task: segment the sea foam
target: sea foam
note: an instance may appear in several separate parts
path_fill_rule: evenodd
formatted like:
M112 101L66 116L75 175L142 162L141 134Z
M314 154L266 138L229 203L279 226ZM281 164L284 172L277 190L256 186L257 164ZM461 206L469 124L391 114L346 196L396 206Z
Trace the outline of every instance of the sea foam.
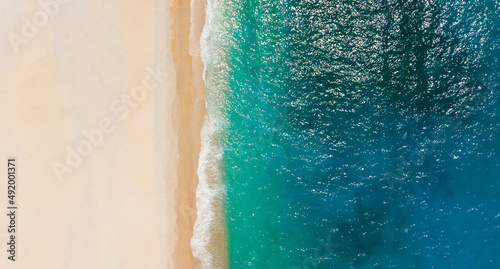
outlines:
M201 56L204 65L203 78L205 82L207 90L206 105L208 113L201 131L201 146L198 170L197 170L199 182L196 192L197 218L194 226L193 237L191 241L191 245L194 257L200 261L200 268L216 268L220 261L216 263L216 258L213 253L214 251L211 247L215 229L224 229L224 227L215 227L223 221L216 219L222 214L217 214L218 208L221 204L224 188L222 181L220 166L222 156L222 152L218 144L217 138L222 120L217 106L210 102L211 96L206 74L210 68L209 52L207 43L214 19L214 15L212 5L212 1L208 1L206 9L206 19L200 42ZM211 92L217 94L215 90ZM224 245L218 247L224 248Z

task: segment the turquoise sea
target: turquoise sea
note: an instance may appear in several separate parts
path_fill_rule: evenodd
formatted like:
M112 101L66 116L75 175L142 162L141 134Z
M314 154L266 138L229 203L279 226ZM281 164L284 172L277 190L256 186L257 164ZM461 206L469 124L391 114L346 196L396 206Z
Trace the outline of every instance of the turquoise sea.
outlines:
M500 0L208 0L205 57L208 112L218 139L210 145L218 148L217 166L222 182L228 261L228 268L438 268L500 269L500 157L499 153L500 33Z

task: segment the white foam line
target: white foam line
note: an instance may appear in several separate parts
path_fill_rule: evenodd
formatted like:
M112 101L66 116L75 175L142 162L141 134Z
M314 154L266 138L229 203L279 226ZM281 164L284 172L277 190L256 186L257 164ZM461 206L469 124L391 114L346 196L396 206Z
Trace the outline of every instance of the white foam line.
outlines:
M193 237L191 240L191 245L194 257L200 261L200 267L203 269L214 269L214 258L208 248L212 236L211 231L215 224L215 208L216 201L222 198L223 190L223 186L221 182L221 174L219 169L219 165L222 158L222 153L217 143L218 127L216 113L210 113L212 110L210 105L205 99L207 110L207 115L201 131L201 147L199 161L199 165L197 170L199 181L196 192L197 219L194 226ZM200 42L200 51L202 60L204 65L203 78L207 86L205 74L207 70L207 59L208 55L207 40L213 18L212 1L208 0L207 3L205 23Z

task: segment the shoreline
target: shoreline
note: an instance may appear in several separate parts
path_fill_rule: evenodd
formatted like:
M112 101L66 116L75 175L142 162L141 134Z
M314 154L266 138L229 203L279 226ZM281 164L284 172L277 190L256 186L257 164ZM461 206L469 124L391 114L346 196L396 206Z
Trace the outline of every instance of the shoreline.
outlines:
M193 254L200 264L202 268L206 268L210 269L214 268L223 269L228 268L227 257L226 227L223 206L223 191L219 164L221 160L220 148L217 142L217 128L214 124L218 120L207 114L208 108L204 108L205 112L205 116L200 134L201 142L201 150L199 154L199 164L197 170L199 181L196 191L197 211L197 219L195 223L193 235L191 242L193 249ZM206 21L209 17L210 8L207 0L192 0L191 6L190 52L193 57L193 70L195 74L194 80L201 84L205 87L205 66L207 58L206 38L210 27L210 21ZM204 96L199 96L204 99L205 105L209 106L206 91Z
M177 203L177 218L176 222L177 240L173 256L173 261L176 268L197 268L201 264L193 255L191 240L197 215L196 198L196 190L199 181L197 173L201 144L201 130L206 116L205 97L205 86L202 76L204 68L201 61L199 40L205 21L205 0L191 0L194 1L173 0L170 7L170 12L172 32L171 46L176 75L176 96L174 102L174 115L173 128L178 138L178 145L179 157L177 165L177 177L178 181L175 196ZM196 14L191 11L192 4L195 8Z

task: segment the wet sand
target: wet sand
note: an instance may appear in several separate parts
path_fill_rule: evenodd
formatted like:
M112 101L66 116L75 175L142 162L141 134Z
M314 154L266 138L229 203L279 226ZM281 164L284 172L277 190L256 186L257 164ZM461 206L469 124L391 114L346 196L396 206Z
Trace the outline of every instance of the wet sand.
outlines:
M205 92L204 83L202 77L203 65L201 61L199 50L199 43L192 39L193 35L197 36L198 40L204 25L204 13L196 14L197 20L192 20L191 4L196 5L203 1L192 0L197 3L181 0L173 0L171 7L172 31L172 52L177 76L174 129L178 137L179 159L177 166L178 185L175 193L177 201L177 222L178 240L175 248L174 259L176 268L195 268L200 265L193 256L190 242L193 235L193 227L196 220L196 189L198 182L197 170L201 144L200 133L206 112L204 96Z

